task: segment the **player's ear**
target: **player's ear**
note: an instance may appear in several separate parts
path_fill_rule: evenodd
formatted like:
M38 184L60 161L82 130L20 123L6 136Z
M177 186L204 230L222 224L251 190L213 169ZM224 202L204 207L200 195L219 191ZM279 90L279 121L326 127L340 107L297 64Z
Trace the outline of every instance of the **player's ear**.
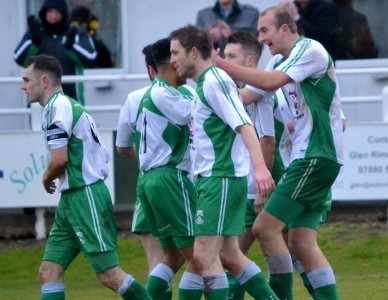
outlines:
M191 55L192 59L197 59L200 55L200 54L199 50L195 47L194 46L191 50Z
M41 80L40 78L43 88L47 88L50 84L50 79L48 75L44 74L41 76Z
M254 55L250 55L246 58L246 62L247 66L251 66L255 65L255 57Z

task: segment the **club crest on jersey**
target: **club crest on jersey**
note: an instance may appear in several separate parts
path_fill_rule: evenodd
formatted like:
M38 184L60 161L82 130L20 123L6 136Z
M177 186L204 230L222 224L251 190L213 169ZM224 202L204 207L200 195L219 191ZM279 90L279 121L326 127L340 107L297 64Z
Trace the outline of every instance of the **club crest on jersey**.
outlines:
M203 216L204 212L203 214L203 210L197 210L196 215L196 224L199 224L200 225L204 223Z

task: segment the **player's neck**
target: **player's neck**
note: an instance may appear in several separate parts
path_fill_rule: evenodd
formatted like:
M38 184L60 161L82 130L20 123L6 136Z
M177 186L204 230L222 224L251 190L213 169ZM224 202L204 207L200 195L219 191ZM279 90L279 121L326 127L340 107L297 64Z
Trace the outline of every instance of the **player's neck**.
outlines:
M203 59L199 61L196 64L193 76L192 75L192 79L196 82L198 82L199 77L205 70L213 65L210 59L203 60Z
M45 107L47 103L52 97L55 93L59 92L63 92L62 88L56 87L58 88L49 89L45 91L44 95L40 101L39 102L41 106Z

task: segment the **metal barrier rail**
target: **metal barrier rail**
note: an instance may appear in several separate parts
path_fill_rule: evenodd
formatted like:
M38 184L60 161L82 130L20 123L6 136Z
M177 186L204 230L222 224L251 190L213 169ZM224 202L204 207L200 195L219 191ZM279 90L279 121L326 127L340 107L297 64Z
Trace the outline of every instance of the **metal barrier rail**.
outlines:
M83 75L79 76L67 75L62 77L62 82L66 83L71 82L84 82L107 81L137 81L149 79L148 74L108 74L104 75ZM388 74L388 67L379 67L377 68L351 68L337 69L336 71L337 75L347 75L352 74L352 75L375 74ZM386 92L381 95L361 96L352 96L342 97L341 100L344 103L352 103L383 102ZM0 116L5 115L9 116L12 115L29 115L31 113L29 108L8 108L6 109L0 109ZM98 106L85 106L92 112L96 112L119 111L121 106L117 105L100 105ZM20 84L23 80L19 77L0 77L0 83L11 83ZM387 120L388 118L388 111L387 113Z
M66 75L62 77L62 83L75 82L83 82L104 81L134 81L148 79L150 77L146 74L105 74L103 75ZM22 83L22 77L0 77L0 83Z

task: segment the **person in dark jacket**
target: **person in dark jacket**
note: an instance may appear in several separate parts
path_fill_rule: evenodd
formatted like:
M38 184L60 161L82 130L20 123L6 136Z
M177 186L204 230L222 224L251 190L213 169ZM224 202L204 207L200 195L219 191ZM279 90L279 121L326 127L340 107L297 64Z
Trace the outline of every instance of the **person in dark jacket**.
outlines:
M79 5L72 10L70 18L71 25L84 27L88 31L94 42L97 53L97 57L95 61L94 68L113 68L115 64L114 65L114 60L108 47L100 37L97 33L99 26L99 19L88 7L83 5Z
M227 43L228 36L239 31L246 31L252 34L256 37L258 37L257 26L259 15L259 10L253 6L241 4L236 0L217 0L214 6L203 9L198 12L196 20L196 25L202 29L209 32L215 49L220 48L220 55L224 57L224 49Z
M279 5L287 9L296 22L297 26L301 29L304 35L321 43L331 56L333 60L338 60L338 55L337 41L338 32L340 28L338 10L335 4L326 0L299 0L295 1L289 0L281 0Z
M337 36L338 42L338 59L357 59L376 58L378 55L378 50L375 44L374 39L369 26L368 21L365 15L357 11L353 7L353 0L332 0L337 6L339 13L341 17L340 22L341 26Z
M31 15L27 19L28 29L14 52L14 59L22 68L30 57L40 54L44 54L53 56L59 60L63 69L64 75L81 75L85 66L90 68L94 64L97 54L94 44L87 30L81 27L70 26L68 7L65 0L46 0L43 4L39 12L38 17ZM65 94L84 104L83 87L83 83L65 83L63 87Z

